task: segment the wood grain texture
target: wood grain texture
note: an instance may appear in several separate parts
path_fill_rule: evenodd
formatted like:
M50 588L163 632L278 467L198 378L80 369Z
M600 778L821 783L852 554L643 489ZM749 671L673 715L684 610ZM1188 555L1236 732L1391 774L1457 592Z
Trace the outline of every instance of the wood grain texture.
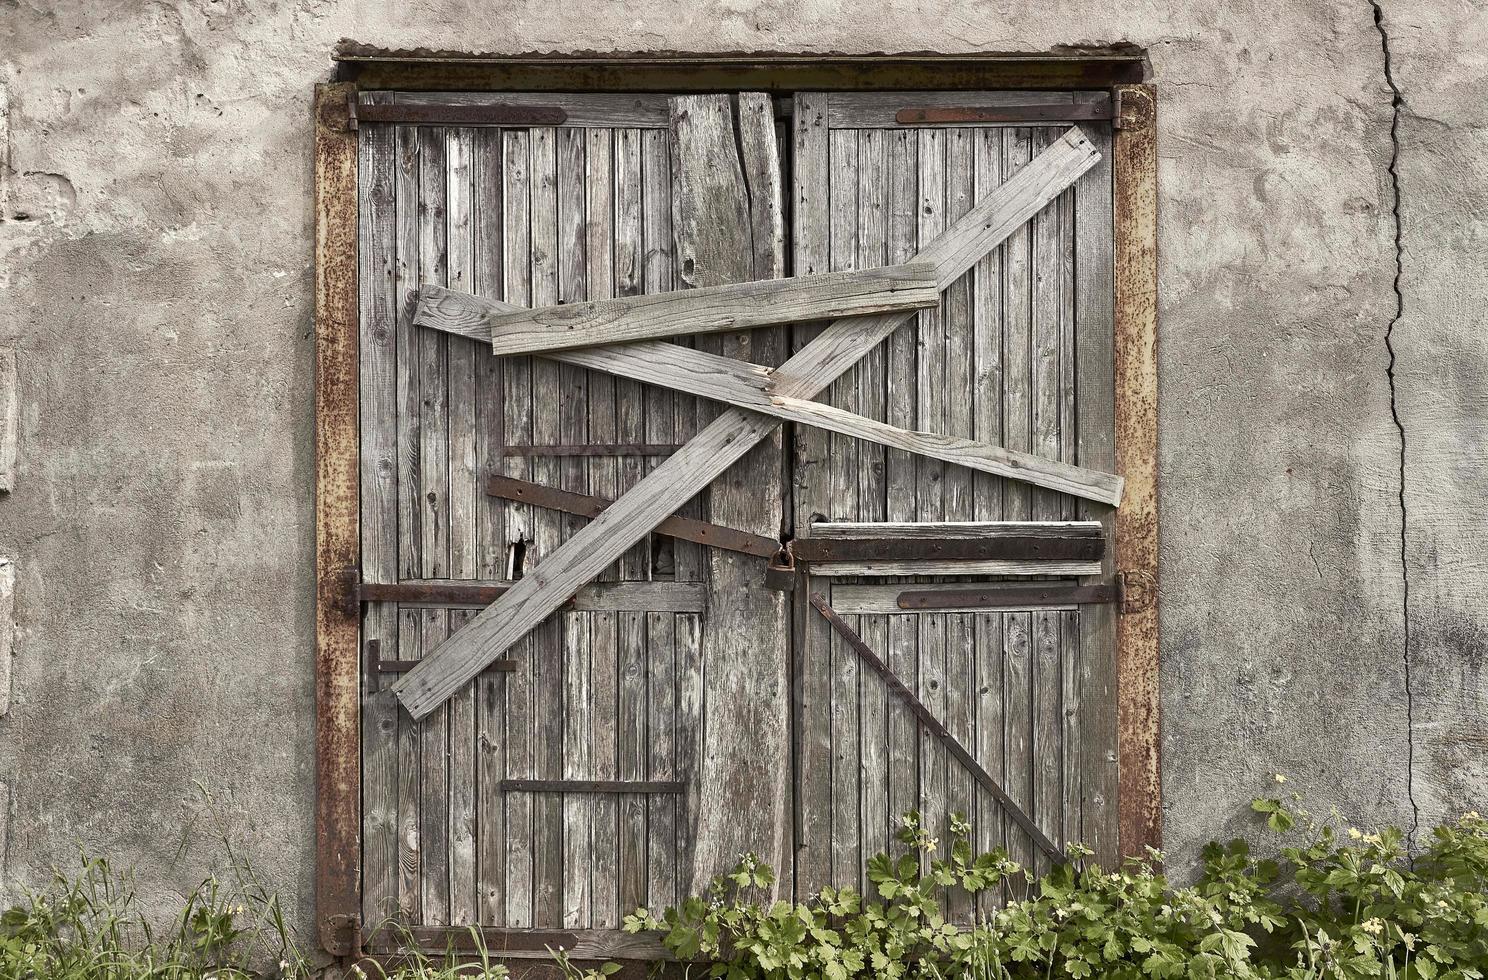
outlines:
M427 715L468 679L549 614L573 589L585 582L774 430L767 418L732 409L722 415L685 448L669 458L560 551L547 556L545 572L528 577L452 639L434 659L404 676L392 689L415 719ZM1078 131L1070 131L1043 156L1001 186L919 257L935 260L938 280L952 281L1096 162L1098 156ZM837 320L782 365L782 396L810 398L895 330L906 314L883 314Z
M494 105L524 107L555 107L566 113L563 127L641 127L663 129L668 125L666 95L646 93L597 93L519 92L402 91L398 92L363 92L359 97L362 104L465 107Z
M494 314L489 317L493 352L502 355L541 352L682 335L727 332L788 323L924 308L938 301L933 268L924 263L855 273L838 273L774 281L752 280L659 294L589 302L575 302L554 307ZM738 243L749 250L735 260L742 263L752 258L752 240ZM689 256L683 259L697 264L701 256Z
M905 108L933 106L938 109L982 108L1015 110L1036 107L1070 106L1072 122L1075 108L1109 100L1107 93L1087 92L1019 91L967 92L942 91L832 92L825 97L831 128L839 129L899 128L906 125L898 120L898 113ZM988 129L986 122L938 123L945 127ZM1056 125L1060 117L1050 116L1047 125Z
M708 606L702 629L701 733L695 758L682 761L698 789L687 797L691 861L685 880L690 894L702 893L710 879L731 867L740 853L754 852L772 866L781 867L789 806L787 788L778 775L789 763L785 601L782 593L766 588L757 563L714 549L707 550ZM745 93L737 97L701 96L673 99L669 134L672 154L674 260L681 280L699 288L676 295L691 299L741 283L773 290L784 273L781 170L769 96ZM710 519L769 539L778 537L783 497L781 443L774 432L716 479L708 493ZM751 358L755 341L768 339L767 332L709 338L717 352ZM765 322L737 318L740 327Z

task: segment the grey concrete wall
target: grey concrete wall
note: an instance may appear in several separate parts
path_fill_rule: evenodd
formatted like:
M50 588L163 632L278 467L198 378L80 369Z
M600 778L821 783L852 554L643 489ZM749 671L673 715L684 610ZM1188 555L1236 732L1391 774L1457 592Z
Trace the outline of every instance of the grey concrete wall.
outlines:
M1368 0L1199 0L1186 4L725 1L690 4L424 0L399 6L318 0L138 0L109 4L23 0L1 8L0 84L9 99L0 236L0 345L19 349L21 458L13 494L0 497L0 553L17 557L14 707L0 722L0 779L11 792L5 881L33 882L83 844L137 866L159 895L193 882L212 857L213 813L308 919L312 850L310 94L340 37L377 45L502 50L1040 50L1073 43L1129 42L1147 48L1161 93L1161 299L1164 729L1167 841L1181 865L1204 838L1238 829L1237 809L1277 771L1358 819L1428 824L1488 795L1483 539L1488 342L1484 340L1488 10L1447 0L1385 1L1381 26ZM1387 36L1403 105L1396 119L1381 44Z

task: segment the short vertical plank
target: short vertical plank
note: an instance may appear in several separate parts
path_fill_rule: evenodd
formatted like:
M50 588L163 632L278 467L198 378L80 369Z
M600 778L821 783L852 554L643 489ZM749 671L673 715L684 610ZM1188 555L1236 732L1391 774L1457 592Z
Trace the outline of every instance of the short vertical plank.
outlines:
M1003 704L1005 767L1004 788L1014 802L1030 813L1034 804L1032 769L1034 764L1032 740L1033 658L1032 614L1024 612L1003 614ZM1010 856L1026 868L1036 868L1037 851L1028 835L1019 828L1008 826ZM1021 897L1015 886L1013 898Z
M531 143L528 131L502 131L504 299L514 304L532 305L531 270ZM504 923L513 927L530 927L534 924L535 810L532 794L502 794L506 833ZM533 738L537 668L533 638L530 634L518 644L512 655L520 667L506 678L504 725L507 775L511 778L534 778L538 776ZM504 444L532 444L532 359L523 357L502 360L504 428ZM506 575L514 578L524 570L514 563L517 546L532 541L534 511L525 505L506 503L505 510L508 564ZM502 461L503 474L532 480L531 458L506 456Z
M394 131L390 126L370 127L360 134L360 265L359 276L361 317L359 371L361 573L368 581L394 581L397 577L398 475L396 350L398 306L396 275L396 183ZM398 892L397 733L400 711L391 691L364 694L362 717L362 913L365 921L382 921L396 913ZM396 610L390 603L368 604L362 626L364 643L376 642L391 650L396 643Z
M795 675L797 718L795 733L795 896L800 901L831 882L831 653L834 641L829 625L818 616L803 614L797 616ZM795 96L794 121L793 274L799 276L830 271L829 152L826 98L818 94L802 94ZM810 427L798 426L794 435L796 534L802 533L818 514L830 514L827 435ZM797 350L811 339L813 328L797 327L792 342Z
M1120 848L1125 853L1141 853L1142 848L1161 846L1161 780L1159 748L1158 516L1157 503L1157 208L1156 95L1153 86L1122 86L1123 127L1117 133L1113 150L1115 201L1115 283L1116 471L1126 477L1126 492L1116 516L1116 561L1134 598L1118 621L1116 631L1120 773Z
M474 339L448 337L448 519L449 578L478 578L479 542L477 447L478 418L477 361L480 352ZM449 700L449 919L454 925L477 922L476 881L476 840L478 813L478 784L476 746L476 697L483 680L477 678ZM473 291L475 260L473 182L474 129L446 130L447 280L450 289ZM452 633L472 617L470 609L449 612L449 627Z
M414 330L421 417L419 425L419 576L444 579L450 573L448 336L440 331ZM448 702L420 722L420 818L422 922L427 925L448 925L450 908L449 791L449 706ZM446 281L447 254L445 130L435 127L418 128L418 282L442 284ZM426 656L450 635L447 610L422 610L417 614L422 654Z

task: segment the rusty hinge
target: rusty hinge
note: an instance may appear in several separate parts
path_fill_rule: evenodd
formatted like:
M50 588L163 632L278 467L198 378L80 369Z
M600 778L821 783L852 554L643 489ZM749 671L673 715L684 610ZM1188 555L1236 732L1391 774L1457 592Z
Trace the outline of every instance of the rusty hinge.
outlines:
M343 954L359 960L364 955L363 942L364 930L361 916L352 914L333 914L324 919L325 932L335 936L334 944L328 942L326 945L330 951L345 950ZM329 949L333 944L336 949Z
M1116 577L1120 614L1127 615L1145 612L1154 606L1156 598L1155 578L1147 572L1119 572Z
M1111 100L1111 124L1114 131L1124 128L1123 109L1123 90L1119 87L1112 89Z
M1102 538L1085 536L1063 538L1044 535L1009 535L1000 537L943 537L939 538L865 537L846 538L812 537L798 539L793 542L795 557L804 561L919 560L1003 559L1010 560L1099 560L1103 555L1105 543Z
M352 618L359 618L361 601L359 592L361 580L360 568L356 566L348 566L338 570L335 574L337 593L337 604L345 615Z

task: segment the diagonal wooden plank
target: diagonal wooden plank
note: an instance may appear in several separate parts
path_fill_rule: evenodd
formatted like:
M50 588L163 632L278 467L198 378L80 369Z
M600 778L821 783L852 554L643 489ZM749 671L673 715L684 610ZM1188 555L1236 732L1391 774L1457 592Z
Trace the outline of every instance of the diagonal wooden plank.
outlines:
M491 345L497 355L532 353L689 334L722 333L781 324L925 308L939 302L933 266L919 263L860 271L840 272L787 279L748 281L664 293L492 313L489 318Z
M779 423L767 416L732 407L553 553L542 564L392 687L394 694L415 719L425 717L486 665L547 617L574 592L772 432ZM1072 128L916 257L935 264L938 285L948 284L1045 206L1097 162L1099 155L1077 128ZM837 319L781 366L780 396L810 399L914 314L895 313Z
M1123 480L1117 475L1009 449L971 439L901 428L818 401L776 394L788 385L789 377L767 367L659 341L642 341L543 354L552 359L666 387L906 451L1110 505L1119 505ZM420 290L417 324L468 335L463 325L473 323L482 331L484 311L513 308L505 304L428 285Z

